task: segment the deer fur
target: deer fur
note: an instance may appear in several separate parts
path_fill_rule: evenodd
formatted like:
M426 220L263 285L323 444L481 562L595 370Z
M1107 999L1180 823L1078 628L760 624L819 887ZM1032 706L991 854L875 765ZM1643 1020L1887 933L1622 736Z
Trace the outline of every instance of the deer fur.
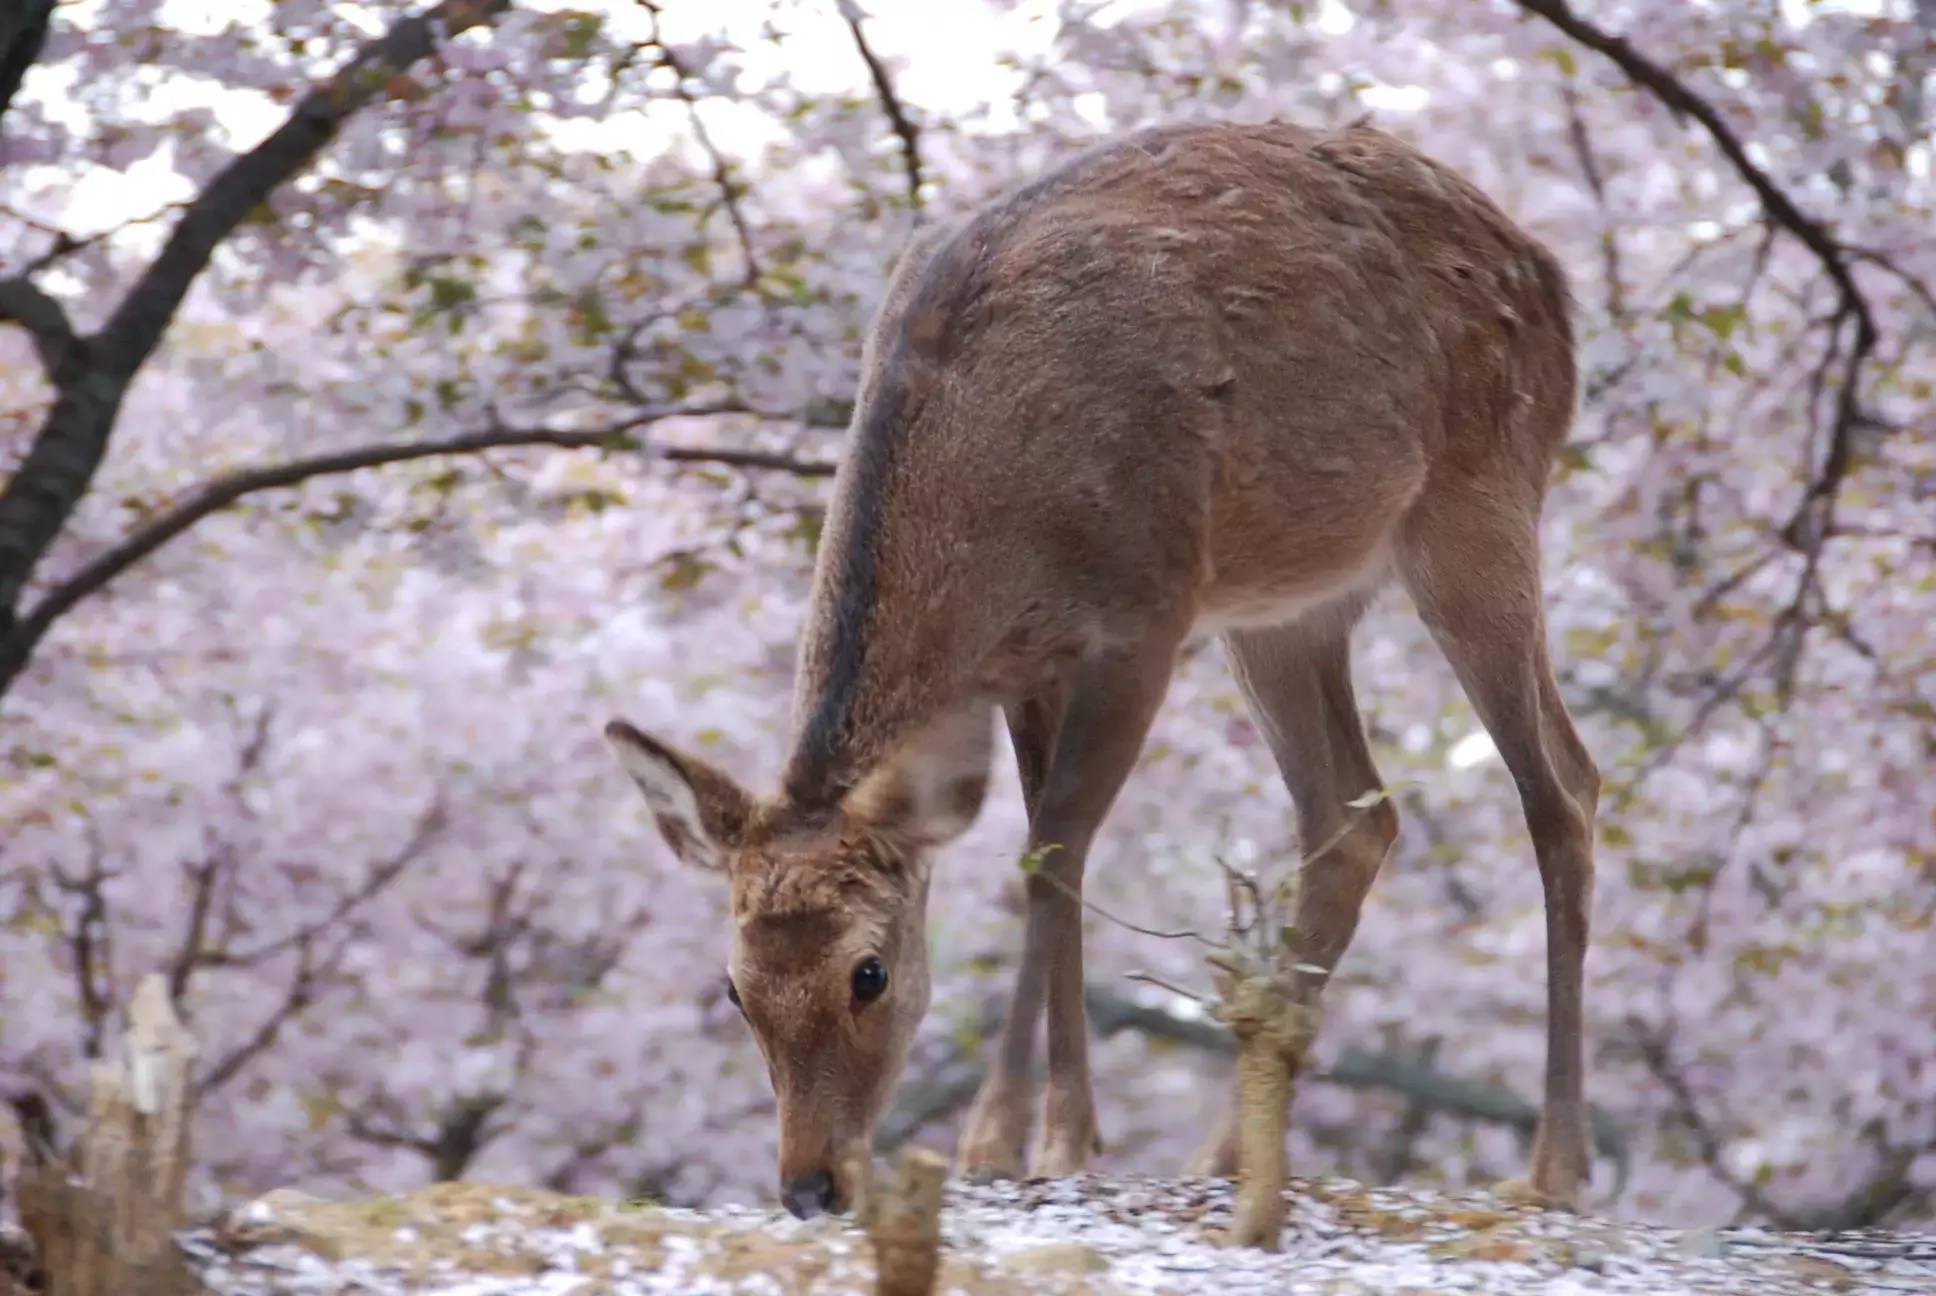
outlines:
M1030 879L1023 950L1003 1037L958 1149L971 1175L1020 1174L1028 1135L1033 1044L1046 1007L1049 1062L1035 1172L1073 1173L1098 1145L1083 1018L1080 891L1088 847L1135 760L1182 648L1194 635L1219 633L1295 804L1304 841L1340 840L1305 872L1295 924L1302 964L1334 968L1398 826L1387 802L1359 812L1347 803L1380 786L1352 697L1347 634L1372 590L1394 576L1405 586L1492 735L1521 792L1548 904L1549 1057L1532 1186L1570 1202L1587 1172L1580 1003L1598 778L1553 684L1542 619L1537 532L1549 471L1575 411L1576 381L1566 279L1554 259L1470 183L1396 139L1362 124L1332 133L1271 124L1163 126L1110 140L908 247L867 341L859 399L818 555L781 792L764 800L620 722L610 730L676 854L729 875L735 932L729 969L772 1073L780 1112L782 1191L803 1214L852 1200L838 1166L869 1137L928 999L924 920L931 855L972 820L988 776L991 710L1006 717L1041 867ZM863 1004L849 987L862 957L887 965L887 993ZM1329 972L1307 974L1298 991L1315 1003Z

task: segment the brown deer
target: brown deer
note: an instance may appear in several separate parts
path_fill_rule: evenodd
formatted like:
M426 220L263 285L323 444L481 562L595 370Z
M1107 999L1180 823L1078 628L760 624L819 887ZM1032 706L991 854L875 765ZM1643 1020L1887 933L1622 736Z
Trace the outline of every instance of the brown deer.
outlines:
M1133 765L1186 640L1219 632L1294 802L1304 842L1342 838L1304 873L1295 924L1300 962L1328 971L1343 954L1398 825L1390 805L1349 806L1380 785L1353 700L1347 634L1375 588L1393 574L1404 585L1494 740L1519 789L1546 893L1549 1011L1544 1106L1530 1176L1535 1192L1570 1203L1589 1169L1582 1092L1582 985L1598 775L1563 706L1547 657L1537 530L1550 467L1575 411L1576 381L1565 276L1552 257L1464 178L1363 124L1333 133L1272 124L1164 126L1109 141L908 247L870 334L847 453L835 483L799 659L792 746L779 795L755 800L722 773L615 720L607 731L678 856L725 874L732 896L731 986L767 1060L778 1103L781 1196L802 1217L853 1201L853 1174L930 997L924 922L933 850L968 827L983 800L998 707L1017 756L1038 870L1030 875L1023 949L998 1052L961 1137L959 1163L973 1177L1022 1171L1034 1037L1046 1003L1048 1067L1034 1174L1072 1174L1099 1145L1086 1049L1080 891L1089 844ZM1297 991L1315 1003L1329 974L1309 971Z

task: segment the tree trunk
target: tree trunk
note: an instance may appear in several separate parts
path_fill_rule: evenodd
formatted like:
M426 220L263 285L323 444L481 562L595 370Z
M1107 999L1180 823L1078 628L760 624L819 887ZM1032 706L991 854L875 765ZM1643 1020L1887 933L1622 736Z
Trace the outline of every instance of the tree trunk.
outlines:
M1289 979L1250 970L1240 974L1227 968L1220 982L1219 1014L1238 1041L1236 1130L1239 1178L1234 1225L1226 1239L1231 1244L1277 1250L1285 1217L1283 1195L1288 1178L1287 1127L1294 1078L1318 1026L1318 1008L1298 1001Z
M1288 1178L1287 1127L1295 1060L1281 1055L1266 1031L1250 1035L1241 1045L1238 1060L1238 1147L1239 1179L1230 1243L1276 1251L1286 1216L1283 1194Z

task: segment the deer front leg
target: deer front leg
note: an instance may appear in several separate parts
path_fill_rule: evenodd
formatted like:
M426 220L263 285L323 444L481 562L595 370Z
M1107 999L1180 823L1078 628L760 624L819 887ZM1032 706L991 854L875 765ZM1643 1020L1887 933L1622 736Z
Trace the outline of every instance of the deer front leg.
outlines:
M1044 921L1037 888L1028 888L1027 937L993 1059L963 1128L956 1159L963 1176L977 1183L1021 1176L1031 1120L1033 1058L1044 999L1048 945L1035 934ZM1033 818L1062 717L1066 693L1052 684L1025 702L1005 707L1005 716L1016 755L1026 810Z
M1185 625L1150 634L1131 648L1086 660L1074 676L1059 732L1031 821L1030 848L1036 867L1029 879L1029 918L1024 962L1043 961L1047 1005L1048 1067L1041 1132L1031 1172L1044 1177L1078 1173L1100 1147L1087 1054L1081 891L1085 860L1092 838L1137 759L1173 669Z
M1043 1001L1044 961L1025 950L996 1047L994 1061L987 1071L963 1127L957 1150L957 1164L962 1177L977 1183L1021 1177L1031 1118L1031 1080L1034 1046Z

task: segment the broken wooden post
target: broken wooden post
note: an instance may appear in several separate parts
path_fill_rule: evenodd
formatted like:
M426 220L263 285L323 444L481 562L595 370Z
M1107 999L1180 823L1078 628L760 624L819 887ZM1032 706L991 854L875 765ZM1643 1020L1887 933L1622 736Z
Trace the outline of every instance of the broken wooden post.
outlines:
M938 1269L940 1245L939 1213L947 1166L945 1159L931 1151L915 1148L903 1154L893 1182L872 1195L868 1231L875 1250L877 1270L876 1296L931 1296Z
M1289 980L1229 961L1219 977L1221 996L1218 1014L1238 1040L1238 1102L1235 1116L1239 1173L1234 1223L1227 1240L1233 1245L1278 1249L1286 1213L1283 1194L1288 1179L1287 1126L1294 1077L1317 1028L1317 1007L1298 1003Z
M194 1041L175 1015L163 976L144 977L129 1007L119 1058L93 1067L88 1123L72 1163L51 1155L24 1169L17 1188L23 1227L34 1240L49 1296L176 1296L193 1288L173 1235L181 1225L189 1157Z

